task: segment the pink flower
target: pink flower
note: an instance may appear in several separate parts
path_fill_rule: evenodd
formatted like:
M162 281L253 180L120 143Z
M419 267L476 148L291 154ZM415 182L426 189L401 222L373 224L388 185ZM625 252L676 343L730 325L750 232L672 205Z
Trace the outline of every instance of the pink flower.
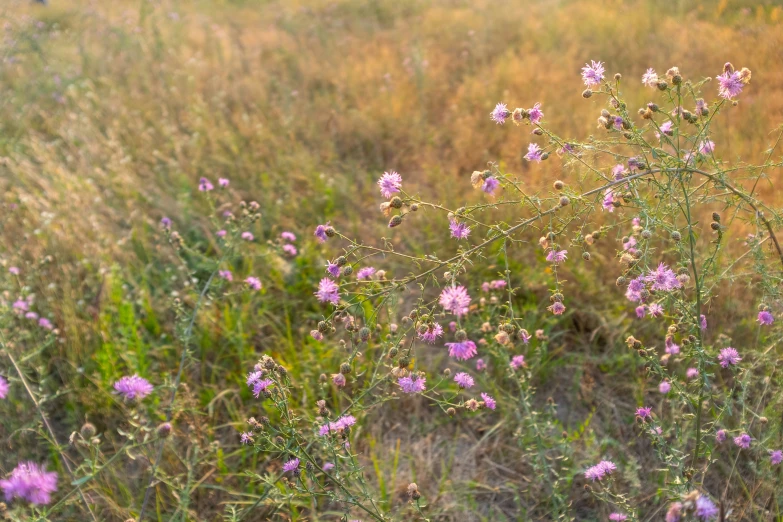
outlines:
M584 84L588 87L598 86L604 78L605 69L604 68L603 62L598 61L598 62L591 60L591 64L586 64L582 69L582 77Z
M292 242L296 240L296 237L294 233L287 231L285 231L281 233L280 237L285 241L287 241Z
M663 394L667 394L671 389L671 385L670 382L666 381L662 381L659 385L659 392Z
M218 273L219 276L229 282L233 280L233 276L231 271L229 270L220 270Z
M386 172L379 179L377 183L379 185L381 193L384 198L390 198L392 194L400 192L402 181L401 175L394 171Z
M769 325L773 324L774 320L774 316L770 312L766 310L761 310L763 311L759 311L757 319L760 325Z
M540 108L542 103L536 103L533 108L528 111L529 118L532 123L536 124L540 122L544 116L544 114Z
M257 291L261 289L262 288L262 284L259 278L253 277L249 277L245 279L245 282L248 286L250 288Z
M485 405L488 409L495 410L496 408L496 401L489 395L485 393L481 393L481 396L483 400Z
M517 355L512 357L512 359L510 363L510 367L515 370L517 370L522 367L526 366L524 355Z
M551 249L547 255L546 260L556 265L563 263L567 258L567 250L558 251Z
M300 461L297 457L286 462L283 466L283 472L292 472L299 469Z
M482 359L478 359L476 362L476 370L480 372L486 369L486 364L484 360Z
M9 389L9 385L7 381L4 377L0 376L0 399L4 399L7 397Z
M210 181L206 178L202 177L200 179L198 187L199 191L206 192L211 191L215 188L214 187Z
M449 356L461 360L469 360L477 354L477 349L475 344L473 341L467 340L466 341L449 343L444 344L449 348Z
M124 376L114 384L114 389L127 400L140 400L152 393L153 387L147 380L137 375L131 376Z
M511 113L507 108L506 104L502 103L498 103L490 114L490 118L498 124L502 125L505 121L511 114Z
M229 180L225 178L219 178L218 183L221 188L227 188L229 185Z
M541 163L543 156L543 151L538 145L534 143L530 143L528 147L528 151L524 158L529 161L535 161Z
M6 479L0 481L0 487L4 492L6 501L10 502L15 498L23 499L35 505L45 505L51 503L51 494L57 491L57 484L58 476L56 472L47 472L44 467L32 462L20 462Z
M653 68L648 68L644 75L642 76L642 80L643 85L650 87L654 87L658 84L659 79L657 74Z
M459 317L467 313L471 299L464 286L452 286L444 288L439 299L439 303L446 311L450 311Z
M742 359L739 354L737 350L731 347L728 347L721 350L718 359L720 364L723 368L727 368L731 365L737 365Z
M336 305L339 301L339 286L333 281L327 277L322 279L319 284L318 290L315 294L320 302L329 302Z
M333 384L339 387L343 387L345 386L347 381L346 380L345 376L343 374L337 373L339 374L333 374L332 376L332 380Z
M474 384L474 379L468 374L464 372L460 372L455 375L454 380L459 386L461 388L466 389L471 388Z
M743 433L733 439L736 446L737 446L743 449L747 449L750 447L752 439L747 433Z
M407 376L398 378L398 384L404 393L412 394L416 393L420 393L425 390L426 382L426 378L421 376Z
M254 236L251 232L247 231L246 231L241 234L241 238L244 240L248 241L252 241L254 240Z

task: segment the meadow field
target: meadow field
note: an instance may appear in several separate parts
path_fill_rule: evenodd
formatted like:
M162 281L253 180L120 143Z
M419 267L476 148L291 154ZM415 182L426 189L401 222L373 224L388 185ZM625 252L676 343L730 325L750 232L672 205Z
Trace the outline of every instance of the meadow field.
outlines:
M483 0L208 0L8 1L0 3L0 205L0 484L6 496L0 515L9 520L451 521L574 520L783 520L783 432L781 263L783 132L783 5L775 1L541 0L494 2ZM58 476L23 486L19 464L37 462ZM606 65L600 86L582 73L595 60ZM722 75L743 74L733 93L721 95ZM467 336L481 360L453 355ZM473 296L457 307L443 296L461 287ZM424 379L426 392L410 393L402 379ZM396 170L403 184L380 185L379 177ZM650 67L661 77L647 87L640 80ZM153 385L149 388L122 379L136 375ZM547 148L543 158L528 147L533 141ZM648 286L631 295L634 280ZM372 264L375 274L355 277Z

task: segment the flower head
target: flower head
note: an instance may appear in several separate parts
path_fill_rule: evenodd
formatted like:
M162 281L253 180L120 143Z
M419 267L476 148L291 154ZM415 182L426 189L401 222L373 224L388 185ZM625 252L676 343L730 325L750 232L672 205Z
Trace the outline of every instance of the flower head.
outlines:
M703 521L708 521L718 516L719 510L711 500L706 495L700 495L696 501L695 515Z
M211 191L215 188L214 187L210 181L206 178L202 177L200 179L198 187L199 191L206 192Z
M426 378L421 376L417 376L408 376L398 378L398 384L403 392L410 394L419 393L423 392L426 388Z
M347 382L346 378L343 374L339 373L332 375L332 380L333 384L339 387L343 387L345 386Z
M461 360L469 360L477 354L477 349L475 343L469 340L466 340L461 342L446 343L446 345L449 349L449 356Z
M243 240L251 242L254 240L254 236L251 232L247 231L243 232L242 232L241 236L240 236Z
M165 229L170 229L172 224L172 223L171 219L165 216L160 220L160 226ZM16 267L11 267L14 268Z
M46 318L42 317L38 320L39 327L40 325L43 329L51 330L55 327L54 326L50 320Z
M586 64L582 69L582 78L585 85L589 87L600 85L600 83L604 78L605 71L603 62L598 61L598 62L591 60L591 64Z
M773 450L775 451L771 451L769 455L770 459L770 463L773 465L777 465L783 462L783 450Z
M294 245L290 244L286 244L282 246L283 253L284 252L291 257L295 257L298 253L297 249Z
M747 433L743 433L733 439L736 446L745 449L749 449L752 439Z
M510 367L515 370L516 370L522 367L526 366L524 355L517 355L512 357L512 359L510 363Z
M289 231L283 231L280 235L280 236L282 240L291 242L296 241L296 235L293 233Z
M716 434L715 438L717 443L721 443L725 441L727 437L727 435L726 430L722 429L721 429L716 432Z
M642 420L646 419L651 418L652 407L640 407L636 409L636 416Z
M653 317L659 317L663 315L663 306L657 303L653 303L648 306L648 310L652 318Z
M339 265L335 263L329 262L327 265L326 270L331 277L335 278L339 277L341 270Z
M339 286L333 281L327 277L320 280L318 290L315 294L320 302L329 302L336 305L339 301Z
M439 303L446 311L450 311L459 317L467 313L471 299L466 290L465 287L460 285L447 287L442 291L439 299Z
M382 196L388 199L395 193L400 192L402 181L401 175L394 171L386 172L379 178L377 184L379 185Z
M299 467L300 461L298 458L294 458L284 463L283 468L283 472L292 472L298 469Z
M705 315L701 313L700 317L700 321L699 326L702 331L705 331L707 328L707 320Z
M660 263L656 270L650 271L645 278L647 282L652 283L651 289L661 291L670 291L681 287L682 285L678 279L674 271L670 269L665 263Z
M371 278L376 271L375 267L364 267L358 271L356 276L357 280L366 280Z
M319 242L321 243L325 242L328 238L327 233L326 235L327 225L317 225L315 229L314 234L318 239Z
M654 87L658 84L659 79L657 74L653 68L648 68L646 72L643 75L641 81L643 85L650 87Z
M507 105L501 102L502 103L498 103L490 114L490 118L498 124L502 125L511 114L507 107Z
M763 310L758 313L757 319L760 325L769 325L773 324L774 320L774 316L767 310Z
M259 290L262 288L262 284L259 278L250 276L252 277L245 278L245 283L253 290Z
M259 398L261 394L268 391L268 389L275 383L270 379L260 379L253 382L253 395L257 398Z
M4 377L0 376L0 399L4 399L7 397L9 389L9 385L7 381Z
M228 179L224 178L219 178L218 183L221 188L226 188L229 186L230 182Z
M612 474L616 469L616 465L610 461L602 461L597 464L589 468L585 472L585 477L593 481L599 481L605 477Z
M145 379L137 375L131 376L124 376L114 384L114 389L119 393L127 400L142 399L148 395L153 391L153 386Z
M665 522L680 522L683 508L682 503L678 502L675 502L670 505L665 517Z
M494 191L497 189L500 184L499 180L492 175L484 180L481 188L486 194L494 195Z
M565 312L566 308L564 304L560 301L556 301L550 306L546 308L551 311L554 315L561 315Z
M481 393L482 400L484 401L484 405L489 409L494 410L496 409L496 403L495 399L486 393Z
M613 212L615 208L614 205L614 193L612 189L607 189L604 193L604 197L602 201L602 206L603 210L605 210L609 212Z
M738 95L742 90L744 85L740 73L736 71L726 71L722 74L717 76L719 87L718 91L719 96L725 99L730 99Z
M460 372L455 375L454 380L459 386L461 388L466 389L471 388L474 384L474 379L468 374L464 372Z
M671 389L671 385L669 381L662 381L659 385L659 392L663 394L667 394Z
M737 350L731 347L728 347L721 350L719 355L718 360L720 364L723 368L727 368L731 365L737 365L742 359L739 354Z
M461 239L467 238L471 231L470 227L463 222L459 222L452 219L450 222L449 226L452 238Z
M617 512L613 513L609 515L609 520L612 521L616 521L620 522L624 521L628 518L627 515Z
M218 273L219 277L229 282L233 280L233 276L231 271L229 270L219 270Z
M430 344L434 343L437 339L443 335L443 328L440 324L436 323L428 324L426 331L418 333L419 339Z
M4 492L6 501L10 502L15 498L19 498L36 505L45 505L50 503L52 493L57 491L57 484L58 476L56 472L47 472L45 468L33 462L20 462L6 479L0 481L0 487Z
M698 148L699 152L704 155L708 155L713 153L715 149L715 143L708 139L701 142Z
M528 115L531 122L535 124L539 123L543 119L544 115L540 108L542 103L536 103L533 108L528 111Z
M475 366L477 371L481 372L482 371L486 369L486 362L482 359L478 359Z
M687 369L686 373L686 377L690 380L697 378L699 374L699 370L696 368L691 367Z
M541 162L543 157L543 150L535 143L530 143L528 147L528 151L524 158L529 161Z
M563 263L567 258L567 250L556 251L555 249L551 249L546 256L546 260L556 265Z

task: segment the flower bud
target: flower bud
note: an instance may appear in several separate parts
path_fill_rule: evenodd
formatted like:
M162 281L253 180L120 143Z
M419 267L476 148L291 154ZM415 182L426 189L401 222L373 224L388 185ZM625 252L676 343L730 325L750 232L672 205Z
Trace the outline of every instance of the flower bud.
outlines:
M589 252L585 251L582 254L582 258L587 261L590 261L591 257L591 255Z
M585 89L582 93L582 97L586 99L590 98L592 96L593 92L589 89Z
M677 231L673 231L671 234L671 239L675 241L675 242L679 242L681 239L681 234Z
M352 370L351 365L347 362L342 362L340 366L340 373L344 375L350 374Z
M558 180L553 183L554 190L561 190L564 188L564 184L562 181Z
M91 423L87 422L83 424L80 430L81 435L86 439L93 437L97 433L96 427Z
M393 228L399 226L402 222L402 217L399 215L394 215L390 220L388 224L388 228Z
M389 203L392 208L399 209L403 206L403 203L401 198L395 196L391 199Z
M331 226L327 226L325 229L325 233L327 236L328 237L335 237L336 235L336 230Z
M167 438L170 434L172 430L172 426L170 422L164 422L157 427L157 433L160 438Z

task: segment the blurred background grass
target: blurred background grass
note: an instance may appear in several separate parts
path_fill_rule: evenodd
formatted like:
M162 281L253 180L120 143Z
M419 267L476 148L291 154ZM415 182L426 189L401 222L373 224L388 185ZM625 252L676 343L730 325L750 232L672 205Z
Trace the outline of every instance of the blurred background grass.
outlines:
M107 390L114 378L130 371L163 376L175 368L179 351L173 340L172 298L192 281L177 265L157 229L161 216L170 216L187 241L208 252L214 239L206 205L192 191L200 176L231 178L232 198L260 201L265 216L254 232L263 240L289 228L301 237L300 256L291 264L255 255L240 270L265 273L265 296L208 308L187 382L194 411L208 411L206 420L195 414L181 424L200 427L192 437L222 443L233 465L216 468L225 489L255 494L253 487L230 481L243 466L257 466L262 458L237 449L234 430L248 414L249 393L241 386L244 373L263 350L296 367L305 397L319 396L317 381L326 361L340 360L333 348L308 341L306 334L320 315L310 298L325 259L335 254L311 241L312 225L332 220L344 234L368 239L388 234L377 207L375 180L384 169L401 171L408 187L455 207L471 197L468 175L492 160L539 188L557 179L577 181L579 172L564 172L554 160L534 168L521 160L530 137L521 129L498 128L487 116L497 101L525 107L542 101L549 124L564 136L582 137L593 132L598 102L582 100L578 69L589 59L605 60L609 73L622 72L631 103L649 101L638 80L647 66L662 71L676 64L687 78L715 76L727 60L754 73L740 110L723 113L715 140L729 161L762 162L783 113L783 7L777 2L631 0L497 2L445 0L309 1L171 1L53 2L46 7L19 0L7 0L0 8L3 27L0 74L0 185L3 203L0 262L23 267L27 283L56 320L60 341L41 348L44 355L33 377L45 391L67 381L69 393L49 398L64 437L89 416L108 432L124 421ZM402 503L401 475L438 485L435 503L444 520L495 519L515 510L516 492L530 470L523 466L510 475L487 462L503 462L511 444L500 430L445 424L422 411L400 412L391 407L386 420L363 427L361 437L383 494ZM622 403L617 389L639 391L642 379L625 354L607 350L623 335L624 310L612 317L594 314L574 318L573 335L542 370L542 387L565 402L564 429L577 430L601 402ZM572 272L574 307L601 307L592 300L607 284L577 266ZM442 242L442 231L423 225L397 239L399 247L426 254ZM133 503L133 491L119 491L107 477L95 490L116 504L106 508L120 520ZM517 267L529 282L527 305L535 309L545 298L547 281L526 266L521 252ZM5 425L4 440L13 453L36 452L36 438ZM632 435L614 427L613 412L604 412L593 436L622 441ZM218 511L219 487L194 498L200 509ZM38 421L18 394L15 403L20 418L32 425ZM769 182L761 185L761 197L774 204L782 200ZM412 415L418 422L400 429L399 420ZM402 464L391 458L401 440ZM470 461L453 461L467 447ZM16 463L3 456L4 470ZM605 375L624 376L606 384Z

